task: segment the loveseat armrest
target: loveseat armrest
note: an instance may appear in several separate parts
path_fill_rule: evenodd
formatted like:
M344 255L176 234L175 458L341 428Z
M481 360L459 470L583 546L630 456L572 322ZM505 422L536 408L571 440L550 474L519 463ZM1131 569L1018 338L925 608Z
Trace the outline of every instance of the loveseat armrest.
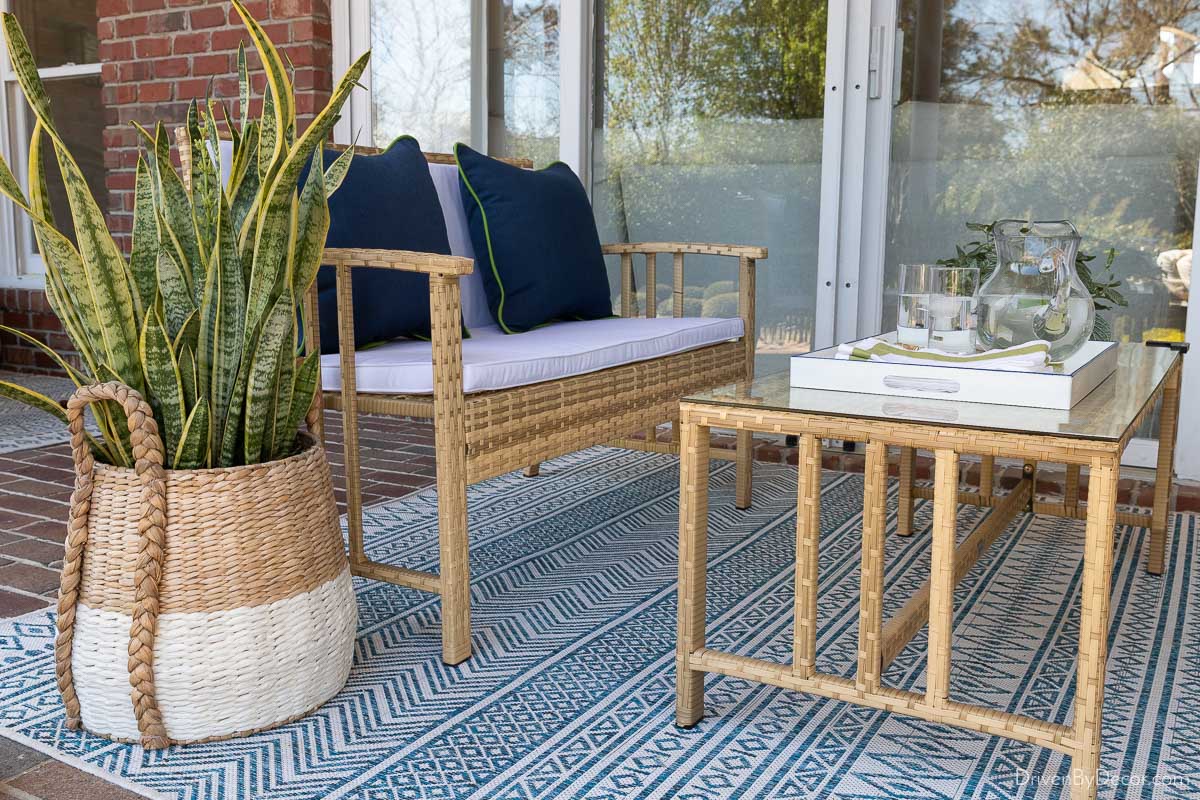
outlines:
M325 248L322 263L335 266L339 341L340 382L344 445L347 451L357 448L357 393L352 274L354 268L381 268L428 274L432 361L434 384L433 399L437 448L465 449L463 422L463 380L461 296L460 278L473 272L473 259L437 254L408 251L354 248ZM313 282L305 298L305 338L309 354L320 351L317 282ZM316 408L311 416L317 420L317 433L324 441L321 398L325 389L317 377L321 391L316 392ZM361 509L348 508L348 513L360 515L356 524L361 524ZM347 481L358 480L356 470L353 479L347 474ZM351 555L361 559L366 557L359 552Z
M602 245L602 252L606 255L619 255L672 253L713 255L764 260L768 254L767 248L762 246L714 243L645 242L634 243L614 243Z
M463 276L473 272L473 259L439 254L410 251L357 248L325 248L323 262L334 266L382 268L428 274Z
M748 380L753 378L756 340L755 303L757 261L767 258L768 248L761 246L713 243L652 242L602 244L602 253L606 255L619 255L621 259L621 317L638 317L635 301L632 260L635 253L645 255L646 282L647 294L645 316L649 318L657 316L657 300L656 259L658 254L669 253L673 255L672 311L674 317L682 317L684 310L684 254L723 256L737 258L739 266L737 278L738 296L738 316L743 320L746 355L746 375Z

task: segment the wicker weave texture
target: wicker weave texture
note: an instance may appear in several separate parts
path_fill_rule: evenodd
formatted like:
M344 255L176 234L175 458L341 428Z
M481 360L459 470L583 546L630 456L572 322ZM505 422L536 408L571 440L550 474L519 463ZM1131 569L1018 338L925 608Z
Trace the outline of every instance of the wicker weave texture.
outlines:
M76 474L60 594L56 662L68 726L153 748L178 743L225 738L271 727L303 715L339 691L348 676L356 624L356 609L325 452L307 435L298 454L266 464L221 469L170 471L163 469L162 446L150 408L133 389L112 383L81 387L67 404ZM133 470L94 464L82 429L83 407L95 401L116 401L128 418L135 463Z

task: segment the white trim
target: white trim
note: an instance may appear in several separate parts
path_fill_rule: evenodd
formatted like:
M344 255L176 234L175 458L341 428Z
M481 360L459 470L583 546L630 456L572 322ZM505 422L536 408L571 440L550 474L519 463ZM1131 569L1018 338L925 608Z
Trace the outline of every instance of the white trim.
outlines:
M471 147L481 153L488 153L488 25L487 0L471 0L470 9L471 25L470 66L470 131Z
M593 122L591 113L594 60L593 34L595 19L595 5L593 0L564 0L560 3L559 26L559 57L560 159L574 170L590 193L591 143Z
M817 299L814 323L814 349L822 349L835 344L835 329L837 292L836 283L838 270L841 217L839 213L842 190L844 90L848 44L849 10L843 3L829 3L827 29L826 66L819 217L818 264L815 290Z
M841 127L843 154L840 173L842 185L839 212L837 275L835 286L837 293L835 324L835 340L841 342L853 340L859 336L859 291L866 178L868 61L871 18L871 0L849 0L850 11L848 20L844 88L845 96Z
M78 64L73 63L55 67L40 68L37 75L44 81L48 81L100 75L103 67L99 61L94 63ZM15 76L7 76L5 80L16 81Z
M1200 479L1200 347L1197 353L1185 357L1182 377L1179 428L1175 453L1175 465L1177 476L1186 479ZM1200 294L1198 298L1189 302L1185 324L1187 332L1200 343ZM1194 223L1192 240L1193 254L1200 239L1200 217ZM1193 279L1191 289L1200 289ZM1200 176L1198 176L1198 193L1200 193Z
M856 337L873 335L879 331L882 313L891 155L890 149L894 101L893 90L896 80L896 47L897 6L895 0L872 0L868 38L873 31L876 39L877 97L867 99L862 214L862 225L858 237L862 247L859 260Z

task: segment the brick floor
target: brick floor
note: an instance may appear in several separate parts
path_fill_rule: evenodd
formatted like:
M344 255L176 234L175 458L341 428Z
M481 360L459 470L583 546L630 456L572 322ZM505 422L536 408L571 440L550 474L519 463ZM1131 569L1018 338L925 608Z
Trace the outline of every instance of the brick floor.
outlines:
M69 449L64 445L0 455L0 617L17 616L46 606L55 600L73 475ZM363 455L363 486L365 503L372 504L396 498L434 483L433 429L427 422L367 416L361 419L360 442ZM86 797L90 800L126 800L136 795L48 758L28 748L0 739L0 797L18 800L51 800ZM328 414L328 451L339 505L344 504L343 455L340 422L336 414ZM755 456L759 461L796 464L796 450L779 440L756 440ZM1154 486L1138 476L1121 480L1119 502L1149 505ZM830 448L823 456L825 469L862 472L864 456ZM1177 509L1200 510L1200 487L1185 484L1177 493ZM1062 472L1039 473L1039 491L1046 494L1061 493ZM1016 483L1020 473L1019 465L997 471L1001 485ZM932 458L918 457L916 470L919 480L930 477ZM968 464L962 473L965 483L978 485L978 464ZM733 448L733 436L716 434L713 446ZM1086 478L1080 494L1086 498Z

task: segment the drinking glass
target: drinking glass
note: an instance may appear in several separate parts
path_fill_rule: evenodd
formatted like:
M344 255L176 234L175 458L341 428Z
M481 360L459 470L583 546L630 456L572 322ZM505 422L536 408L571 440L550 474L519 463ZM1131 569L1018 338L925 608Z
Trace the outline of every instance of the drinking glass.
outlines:
M932 264L901 264L900 269L900 279L897 322L897 340L900 344L924 347L929 345L929 299Z
M975 353L975 303L979 285L979 269L974 267L933 266L929 272L928 319L928 338L930 347L953 353Z

